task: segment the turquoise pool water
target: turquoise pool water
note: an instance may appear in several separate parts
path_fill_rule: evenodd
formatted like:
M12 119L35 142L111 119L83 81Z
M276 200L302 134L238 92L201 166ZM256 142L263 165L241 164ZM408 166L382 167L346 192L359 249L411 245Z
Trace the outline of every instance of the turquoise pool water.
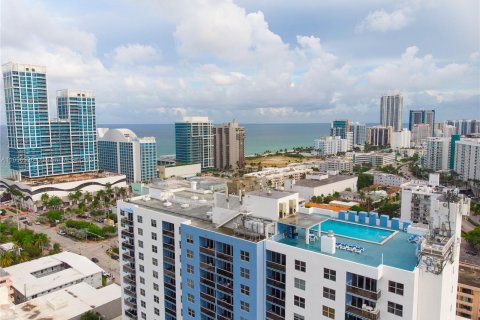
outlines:
M347 237L356 239L361 240L373 242L381 244L383 241L394 233L394 231L373 227L334 220L326 220L320 224L320 228L322 232L327 232L331 229L335 235Z

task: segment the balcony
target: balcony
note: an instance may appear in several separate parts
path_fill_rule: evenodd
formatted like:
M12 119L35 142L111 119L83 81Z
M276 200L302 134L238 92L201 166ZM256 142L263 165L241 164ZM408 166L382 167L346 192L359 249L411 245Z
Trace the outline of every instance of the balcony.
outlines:
M125 306L126 305L130 307L135 309L137 308L136 299L128 298L126 299L124 299Z
M130 217L126 216L128 217L123 217L121 220L122 223L126 225L133 225L133 217Z
M266 298L266 300L280 306L284 306L285 304L285 299L283 298L282 300L282 298L271 295L267 295Z
M136 285L136 281L135 277L125 276L123 278L124 282L129 284Z
M233 261L233 257L230 255L225 253L219 252L217 252L217 257L224 260L232 262Z
M137 319L137 314L136 309L127 309L129 310L125 310L125 315L131 319Z
M134 262L135 260L134 256L132 256L128 253L124 253L123 255L122 253L122 257L124 260L125 262L125 260L130 262Z
M176 289L175 284L173 284L170 282L164 282L165 287L173 291L177 290Z
M275 313L271 310L268 310L266 313L266 319L269 320L283 320L286 318L283 316L279 315Z
M362 309L351 305L347 305L346 308L346 312L369 320L376 320L380 319L380 311L379 309L375 309L371 311Z
M172 277L175 277L175 269L164 269L164 274L168 275Z
M174 235L174 231L170 230L162 230L163 235L168 236L174 238L175 234Z
M123 229L121 232L121 234L128 237L132 237L134 236L133 229L132 227L132 229L128 228L129 229Z
M217 319L220 320L229 320L233 319L233 316L231 315L224 314L222 315L217 315Z
M226 299L220 300L221 299L217 299L217 304L223 308L228 310L233 311L233 306L231 302Z
M285 283L279 281L271 278L267 278L267 284L274 287L282 289L285 289Z
M164 296L165 300L166 300L172 303L172 304L176 304L176 298L172 297L168 295L166 295Z
M163 248L168 250L175 251L175 247L174 244L167 243L163 243Z
M130 296L135 297L136 297L136 288L134 287L125 287L124 289L124 293Z
M200 295L202 299L209 301L213 303L215 303L215 297L205 292L201 292Z
M285 272L287 266L279 264L272 261L267 261L266 266L267 264L267 267L281 272Z
M165 308L165 312L174 317L176 317L176 310L171 308L167 306Z
M381 291L376 291L376 292L357 287L347 284L347 292L358 296L364 297L368 299L376 301L377 300L381 297Z
M200 247L200 252L211 256L215 256L215 252L214 248Z
M126 250L128 250L124 248L126 248L134 250L132 249L136 248L134 246L134 244L127 242L129 241L126 241L122 242L122 249Z
M201 308L201 312L213 318L216 318L215 312L202 306Z
M215 283L213 281L203 277L200 277L200 283L204 284L213 288L215 288Z
M229 294L227 295L232 295L233 293L233 289L232 291L233 284L232 284L229 286L228 286L224 284L217 283L217 289L224 293Z
M217 268L217 273L221 275L229 278L233 278L233 273L230 271L219 268Z
M205 262L200 262L200 268L202 268L202 269L214 272L215 270L215 266L212 264L214 263L210 264L209 264Z
M122 268L124 272L135 273L135 269L130 266L129 264L124 264Z
M165 262L167 262L173 265L175 265L175 259L172 258L168 256L164 256L163 258Z

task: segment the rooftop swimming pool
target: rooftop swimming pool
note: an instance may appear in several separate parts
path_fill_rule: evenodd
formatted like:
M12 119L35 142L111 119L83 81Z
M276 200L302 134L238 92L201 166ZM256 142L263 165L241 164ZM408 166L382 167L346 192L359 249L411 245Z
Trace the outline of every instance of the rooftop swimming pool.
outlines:
M382 244L388 240L395 232L391 230L374 227L366 225L363 225L336 220L328 220L321 222L320 227L322 233L326 233L330 230L332 230L334 234L342 237L375 243Z

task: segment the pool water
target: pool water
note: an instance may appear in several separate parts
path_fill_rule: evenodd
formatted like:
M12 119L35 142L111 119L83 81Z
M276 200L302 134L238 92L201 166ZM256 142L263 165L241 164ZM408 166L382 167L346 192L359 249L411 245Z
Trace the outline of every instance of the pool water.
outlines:
M351 223L335 220L326 220L320 224L320 228L322 232L327 232L331 229L335 235L366 241L382 244L385 240L391 236L395 231L388 230L370 226Z

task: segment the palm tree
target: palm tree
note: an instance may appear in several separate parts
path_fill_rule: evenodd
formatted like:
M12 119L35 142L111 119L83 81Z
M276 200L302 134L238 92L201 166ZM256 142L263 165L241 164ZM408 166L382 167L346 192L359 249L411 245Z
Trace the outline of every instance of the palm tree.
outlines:
M92 200L92 196L90 192L86 191L88 192L85 192L84 197L85 202L87 202L87 203L91 201Z
M48 194L47 193L43 193L41 196L41 201L43 205L44 209L48 207L49 205L49 198L50 198Z
M118 191L122 199L124 199L127 193L127 189L124 187L120 187Z
M0 266L2 267L6 267L11 266L14 262L14 254L11 252L6 252L1 254L0 255Z
M16 262L21 263L28 261L30 258L28 252L24 251L21 251L19 255L16 256Z
M42 249L43 251L44 246L47 244L49 239L47 235L43 233L37 233L39 234L35 234L34 243L34 245Z

